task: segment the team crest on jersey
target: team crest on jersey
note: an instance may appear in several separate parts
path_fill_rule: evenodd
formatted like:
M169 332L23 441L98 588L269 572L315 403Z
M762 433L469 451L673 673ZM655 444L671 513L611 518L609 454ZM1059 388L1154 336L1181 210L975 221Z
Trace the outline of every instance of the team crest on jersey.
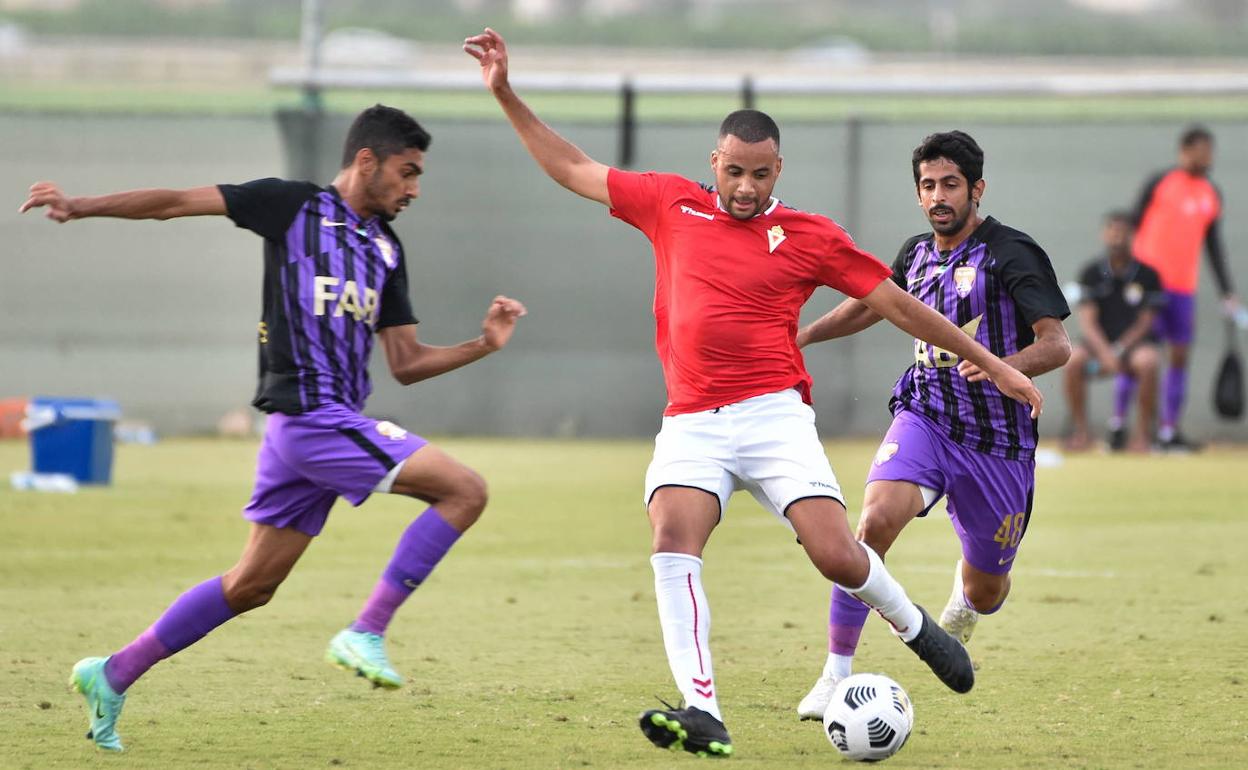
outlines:
M374 238L374 242L387 266L392 268L395 266L394 249L392 245L384 236L379 235Z
M961 298L966 298L972 291L978 270L973 266L965 265L955 268L953 273L956 293Z
M875 466L880 466L892 459L897 453L900 445L896 442L890 441L882 444L875 455L874 462Z
M377 423L376 428L377 432L383 436L393 441L398 441L404 439L407 435L407 431L399 426L389 421L382 421Z
M783 228L779 225L775 225L767 231L768 245L769 253L773 253L776 249L787 237L784 232Z
M1138 283L1132 282L1124 287L1123 294L1125 300L1129 305L1134 306L1139 305L1143 299L1144 293L1142 285Z

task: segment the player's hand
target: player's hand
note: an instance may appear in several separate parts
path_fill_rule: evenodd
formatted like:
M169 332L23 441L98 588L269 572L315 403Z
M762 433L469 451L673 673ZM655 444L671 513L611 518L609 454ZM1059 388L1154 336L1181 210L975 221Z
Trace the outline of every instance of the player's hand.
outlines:
M1111 353L1099 355L1098 360L1101 368L1100 371L1106 375L1116 375L1120 370L1121 366L1120 359Z
M1030 378L1007 364L1002 363L1002 371L991 377L976 365L964 360L958 365L958 373L971 382L990 380L1006 397L1031 406L1031 416L1034 420L1040 416L1043 406L1043 396Z
M45 215L49 218L57 222L63 223L75 218L75 212L71 199L65 196L58 186L51 182L38 182L30 187L28 199L19 208L17 213L24 213L34 208L47 207Z
M1222 302L1223 311L1227 317L1231 319L1242 329L1248 329L1248 308L1240 301L1236 295L1231 294L1223 297Z
M484 344L492 351L498 350L505 346L511 338L517 319L527 314L527 310L523 304L517 300L500 295L495 297L487 312L482 327Z
M508 56L505 42L500 34L487 27L483 33L464 39L463 50L479 61L484 84L492 91L505 87L508 83Z

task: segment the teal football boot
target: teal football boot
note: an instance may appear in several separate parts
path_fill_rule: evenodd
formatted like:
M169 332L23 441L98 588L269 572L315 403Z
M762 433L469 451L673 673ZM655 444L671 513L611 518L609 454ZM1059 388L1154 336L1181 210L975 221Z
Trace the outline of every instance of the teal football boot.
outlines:
M123 751L123 746L115 728L117 720L125 703L125 695L114 692L103 672L107 658L97 657L87 657L74 664L69 682L71 689L82 694L85 699L91 728L85 737L93 740L99 749L119 752Z
M341 631L332 638L326 653L326 661L344 670L353 671L372 682L375 687L394 689L403 685L403 679L392 667L385 652L383 636L368 632L358 632L348 628Z

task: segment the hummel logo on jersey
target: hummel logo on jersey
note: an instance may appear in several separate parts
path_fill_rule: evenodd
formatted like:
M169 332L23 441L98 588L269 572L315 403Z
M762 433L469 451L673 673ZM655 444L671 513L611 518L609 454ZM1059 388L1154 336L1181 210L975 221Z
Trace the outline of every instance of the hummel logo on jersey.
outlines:
M776 225L767 231L768 245L768 249L769 253L773 253L780 244L785 241L787 237L784 233L783 229L780 225Z
M714 214L703 213L683 204L680 208L681 212L690 215L705 219L709 221L714 221Z
M347 222L335 222L328 219L328 217L323 216L321 222L321 226L326 227L338 227L345 226Z

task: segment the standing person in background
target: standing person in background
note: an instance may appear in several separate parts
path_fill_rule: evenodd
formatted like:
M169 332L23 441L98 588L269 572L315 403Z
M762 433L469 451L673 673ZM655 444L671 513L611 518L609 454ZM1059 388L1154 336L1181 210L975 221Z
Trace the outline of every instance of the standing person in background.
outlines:
M1155 333L1168 347L1169 366L1163 384L1158 444L1165 451L1192 451L1200 447L1187 439L1179 427L1186 396L1190 347L1194 337L1196 314L1195 303L1202 246L1207 252L1226 314L1242 318L1245 311L1235 294L1224 251L1220 225L1222 202L1220 192L1208 177L1213 161L1214 139L1209 128L1193 125L1181 134L1177 166L1150 177L1139 198L1135 212L1137 227L1133 248L1136 259L1158 271L1167 298L1156 319Z
M1152 333L1158 309L1166 302L1159 277L1154 269L1135 260L1131 252L1132 218L1128 212L1118 211L1107 214L1102 231L1106 252L1086 265L1079 277L1080 293L1078 317L1082 338L1064 369L1065 390L1074 425L1065 447L1072 450L1086 450L1091 444L1086 405L1087 380L1091 377L1115 375L1114 412L1109 422L1108 445L1112 451L1147 451L1150 445L1156 410L1158 353ZM1135 430L1128 441L1125 419L1131 399L1138 386L1139 405Z
M379 340L393 377L404 386L460 368L506 346L525 307L515 300L497 295L486 312L481 335L450 347L420 342L410 301L404 250L389 224L417 198L431 136L403 111L377 104L356 117L345 140L341 170L330 186L271 178L181 190L148 189L85 197L67 197L54 183L35 183L20 212L46 207L48 218L60 222L96 217L163 220L193 216L225 216L264 239L263 311L258 331L259 381L253 406L270 415L257 461L254 492L242 515L252 523L242 554L234 567L187 590L131 643L107 657L85 657L73 667L69 684L86 698L91 738L103 750L123 751L116 725L130 686L158 662L184 650L230 619L268 603L323 525L339 495L357 507L374 492L404 495L429 505L406 529L355 621L332 637L325 656L329 663L362 675L378 687L398 688L403 680L387 659L383 636L394 614L480 516L486 503L486 484L479 475L421 437L393 424L360 414L371 389L368 365L374 341Z

